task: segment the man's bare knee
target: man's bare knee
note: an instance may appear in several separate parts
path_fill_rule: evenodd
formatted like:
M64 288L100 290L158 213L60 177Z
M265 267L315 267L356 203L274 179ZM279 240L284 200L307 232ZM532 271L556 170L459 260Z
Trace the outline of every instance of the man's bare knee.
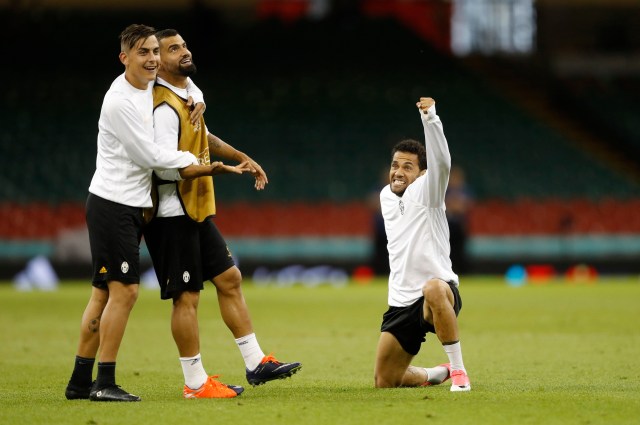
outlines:
M400 386L399 384L395 384L389 381L376 377L375 382L375 387L378 388L395 388Z
M449 291L448 284L438 279L430 279L423 287L423 293L425 300L430 307L434 307L442 305L449 300Z
M401 379L399 380L389 376L385 376L384 374L374 373L374 382L376 388L395 388L401 386Z
M173 298L173 305L175 309L188 308L197 308L199 303L199 299L200 291L184 291L177 296Z
M239 269L234 266L221 274L213 278L212 280L218 291L225 293L231 293L240 289L242 281L242 275Z
M138 292L139 286L138 284L125 284L118 282L109 283L109 302L113 302L117 303L121 305L127 305L131 308L136 302L138 297L139 291Z

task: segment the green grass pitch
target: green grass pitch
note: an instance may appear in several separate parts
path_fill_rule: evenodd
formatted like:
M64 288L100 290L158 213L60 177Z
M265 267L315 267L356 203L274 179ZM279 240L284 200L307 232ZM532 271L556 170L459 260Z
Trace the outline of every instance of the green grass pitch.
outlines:
M595 284L570 285L558 280L545 285L508 286L499 278L462 278L461 289L464 307L459 318L465 364L471 377L473 390L469 393L451 393L448 386L375 390L373 386L373 365L381 315L386 308L386 286L381 280L368 285L351 284L346 287L259 287L246 282L244 291L262 349L286 360L302 361L304 369L292 378L253 388L249 386L240 398L228 400L185 400L181 398L182 374L169 327L170 303L161 301L156 291L143 289L132 314L118 360L117 378L122 387L142 397L142 403L94 403L87 401L67 401L63 394L72 366L77 342L79 321L90 292L88 283L64 282L57 292L16 292L10 284L0 284L0 424L70 424L93 425L126 424L444 424L637 424L640 420L640 286L638 277L624 279L602 278ZM209 374L221 374L224 382L245 385L244 365L233 338L220 319L215 292L210 284L201 296L200 315L203 362ZM447 360L435 337L430 335L413 364L429 367Z

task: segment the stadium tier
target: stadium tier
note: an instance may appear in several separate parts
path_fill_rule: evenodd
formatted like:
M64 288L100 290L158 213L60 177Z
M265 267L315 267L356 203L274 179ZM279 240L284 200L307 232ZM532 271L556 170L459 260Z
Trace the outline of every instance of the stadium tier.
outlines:
M584 117L596 122L603 133L617 141L620 148L636 159L640 158L640 123L637 118L637 106L640 101L640 78L636 73L628 76L612 77L604 79L599 79L584 77L575 77L561 81L562 85L561 92L566 99L572 103L572 107L578 110Z
M420 94L436 97L455 164L463 166L478 198L569 197L634 196L640 192L639 186L598 160L575 147L562 135L526 114L458 62L439 53L399 24L386 20L356 20L346 24L330 21L289 24L265 21L250 28L209 35L194 31L185 16L176 16L176 27L184 26L199 72L195 79L204 92L208 105L206 118L210 131L256 157L270 174L270 189L256 195L247 179L221 177L217 190L222 201L348 201L362 199L379 183L380 170L388 165L390 145L404 137L423 138L413 103ZM112 45L96 63L110 63L105 71L67 75L67 65L59 63L44 78L27 75L2 94L3 111L1 131L3 182L0 201L83 201L95 161L95 140L100 104L105 90L120 70ZM114 17L95 23L109 44L119 31L121 23ZM72 16L57 16L62 32ZM91 17L84 16L83 25L90 25Z
M640 250L640 203L638 199L625 201L610 199L596 202L585 199L563 200L536 200L531 199L510 202L494 200L478 202L469 212L469 243L467 250L472 261L477 265L499 261L578 261L611 260L636 263L637 254ZM370 261L373 250L373 213L365 203L255 203L237 202L220 206L216 220L236 258L249 267L264 264L289 262L366 264ZM59 251L66 247L77 253L88 253L87 236L81 231L84 227L84 207L82 203L68 203L55 206L45 203L22 204L2 203L0 207L0 255L5 261L44 255L52 257L69 256ZM149 258L143 245L143 258Z
M564 235L587 234L640 234L640 199L620 200L610 198L597 201L582 199L523 199L516 201L488 200L476 203L469 212L469 231L472 236L501 235ZM236 202L219 206L218 215L215 219L217 226L229 237L279 237L318 236L367 237L371 231L374 212L363 202L338 203L330 202L311 203L303 202L288 203L270 202L257 203ZM71 202L54 205L43 202L24 204L5 202L0 204L0 239L11 240L39 240L55 238L62 231L84 226L84 203Z

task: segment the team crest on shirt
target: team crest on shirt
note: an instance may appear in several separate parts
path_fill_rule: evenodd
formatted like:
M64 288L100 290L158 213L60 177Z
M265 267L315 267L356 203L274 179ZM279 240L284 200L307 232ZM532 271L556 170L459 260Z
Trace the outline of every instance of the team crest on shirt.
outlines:
M126 274L129 270L129 266L127 262L125 260L121 265L121 271Z
M190 281L190 275L188 271L184 271L183 276L183 281L186 283Z
M201 126L200 121L198 121L194 124L193 125L193 131L196 133L200 131L201 130Z
M401 215L404 215L404 204L401 198L399 201L399 207Z

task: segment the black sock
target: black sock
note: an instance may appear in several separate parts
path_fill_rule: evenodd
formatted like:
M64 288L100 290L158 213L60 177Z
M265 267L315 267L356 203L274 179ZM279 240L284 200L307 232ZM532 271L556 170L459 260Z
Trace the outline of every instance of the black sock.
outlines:
M73 371L69 382L76 386L83 387L87 387L91 386L92 382L92 372L95 361L95 359L80 357L82 356L76 356Z
M116 362L98 362L98 371L96 381L95 388L100 389L107 388L105 387L115 386L115 374Z

